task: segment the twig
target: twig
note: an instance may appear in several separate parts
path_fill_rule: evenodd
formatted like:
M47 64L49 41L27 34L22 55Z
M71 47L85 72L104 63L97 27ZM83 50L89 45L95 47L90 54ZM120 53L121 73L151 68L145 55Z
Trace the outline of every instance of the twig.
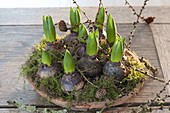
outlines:
M131 67L129 68L133 68L132 69L141 73L155 80L159 81L163 83L165 83L165 80L162 79L157 77L150 74L146 71L143 71L137 68L135 68L130 64L126 64L129 66Z
M136 29L137 25L139 22L140 16L141 18L142 13L145 8L145 6L148 4L146 3L150 0L145 0L141 9L137 17L137 20L133 23L133 27L131 33L130 31L131 37L130 35L129 40L128 47L129 49L132 42L132 40L134 36ZM128 0L124 0L126 1ZM131 7L132 7L132 6L131 5Z
M145 67L149 70L150 70L155 76L158 72L157 68L153 67L146 59L143 58L145 57L143 57L139 58L140 61L144 63Z
M90 22L90 20L84 11L80 9L80 10L86 18L88 23L89 20ZM73 4L74 4L78 7L80 7L75 0L73 0Z
M135 71L137 71L143 74L144 74L149 77L155 80L157 80L164 83L165 81L163 79L156 77L152 75L147 72L142 71L136 68L135 67Z
M159 109L163 109L163 104L165 103L159 104L159 101L165 101L165 99L170 97L170 95L166 95L162 98L161 99L161 94L165 91L167 86L170 84L170 79L165 85L162 90L159 90L161 91L157 94L156 95L153 99L148 101L149 102L143 105L139 106L140 107L136 109L132 109L133 113L141 113L146 112L146 110L152 111L153 110ZM156 103L160 106L156 107L148 107L154 103Z
M169 85L170 81L170 79L165 85L161 91L160 89L160 91L157 95L156 93L156 97L150 101L154 102L157 98L158 96L160 99L160 95L165 91L167 86Z
M80 69L77 68L79 67L76 67L77 71L79 71L79 72L84 79L93 86L97 88L99 88L99 87L95 85L86 78Z
M135 9L134 9L132 5L130 5L130 3L126 0L125 1L125 5L128 5L131 10L133 11L133 15L137 15L135 16L140 17L140 19L144 21L144 17L143 17L137 13Z
M131 104L127 104L126 106L119 110L119 108L117 113L122 113L122 112L127 110L129 106L133 105L133 103L129 103Z
M160 99L163 101L165 101L166 98L170 98L170 95L166 95L162 98Z
M82 73L90 70L94 68L95 67L97 66L93 66L89 68L82 71L81 70Z

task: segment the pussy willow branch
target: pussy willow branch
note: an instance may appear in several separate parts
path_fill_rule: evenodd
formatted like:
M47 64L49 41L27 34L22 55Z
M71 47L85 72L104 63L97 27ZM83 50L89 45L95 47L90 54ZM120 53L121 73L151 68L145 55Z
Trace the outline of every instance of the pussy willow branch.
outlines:
M163 110L164 108L164 103L160 104L158 103L163 102L166 100L164 99L170 98L170 95L166 95L163 97L161 97L161 94L165 91L167 87L170 83L170 79L166 84L165 82L165 86L160 90L158 94L156 94L156 96L151 100L147 100L149 101L145 104L141 104L143 105L138 106L138 108L132 109L132 113L146 113L144 112L149 111L161 109ZM159 106L150 106L154 104L155 105L155 103ZM134 104L129 104L127 105L131 106ZM124 109L122 108L121 112L124 111L126 110L122 110ZM170 107L169 107L165 109L170 109Z
M128 5L131 10L133 11L133 15L137 15L135 16L142 18L140 19L144 21L144 17L143 17L137 13L135 9L134 9L132 5L130 5L130 3L126 0L125 1L125 5Z
M86 18L88 23L90 20L86 14L81 8L80 10ZM78 7L80 7L75 0L73 0L73 4L74 4Z
M146 3L150 0L145 0L141 9L140 10L139 15L138 13L137 20L133 23L133 27L131 33L130 31L131 37L130 35L129 39L128 47L129 49L132 42L132 40L134 36L136 29L137 25L139 22L140 16L141 18L142 13L145 8L145 6L148 4ZM132 7L131 5L130 9ZM126 2L127 0L124 1Z
M143 58L145 57L142 57L138 59L142 62L143 62L147 69L151 71L155 76L158 72L157 68L156 68L149 63L146 59Z
M157 93L155 98L150 101L153 102L159 97L160 98L162 93L166 90L166 87L170 84L170 80L169 80L162 89L163 90L160 90L158 94Z
M170 95L165 95L164 97L159 100L165 101L166 98L170 98Z
M156 94L156 95L153 99L148 101L149 102L143 105L139 106L141 108L132 109L133 113L142 113L145 111L143 110L150 109L151 111L154 110L159 109L163 109L163 102L160 106L159 104L157 105L161 107L157 107L154 109L155 108L151 109L153 108L149 106L155 103L158 103L160 101L165 101L165 99L170 97L170 95L166 95L162 98L161 99L161 94L165 91L167 86L170 84L170 79L166 84L165 82L165 86L160 90L158 94Z

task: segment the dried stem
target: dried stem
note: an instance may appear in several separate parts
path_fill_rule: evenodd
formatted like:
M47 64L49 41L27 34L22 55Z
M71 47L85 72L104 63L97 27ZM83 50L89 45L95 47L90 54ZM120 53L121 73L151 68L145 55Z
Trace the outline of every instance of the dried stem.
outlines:
M164 83L165 81L162 79L154 76L148 73L149 72L142 71L136 68L135 71L137 71L153 79Z
M82 71L78 68L76 67L77 70L86 81L93 86L97 88L100 88L94 84L87 79L84 75Z

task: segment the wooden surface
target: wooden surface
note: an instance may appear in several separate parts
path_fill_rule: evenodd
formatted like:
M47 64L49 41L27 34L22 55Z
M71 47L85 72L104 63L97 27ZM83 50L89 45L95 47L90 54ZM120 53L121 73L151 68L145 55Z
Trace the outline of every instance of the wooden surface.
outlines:
M28 9L20 8L19 9L17 8L5 9L1 8L0 11L0 25L33 25L42 24L42 16L45 15L49 15L53 16L55 22L59 22L59 20L63 19L67 21L68 23L69 19L69 8L26 8ZM152 16L156 17L155 21L153 22L158 23L170 23L170 18L169 20L170 14L170 13L167 13L170 11L170 7L166 6L162 7L163 6L159 6L155 7L147 7L143 12L143 16L147 17L148 16ZM108 12L110 12L113 16L116 22L119 23L133 23L136 18L133 14L133 12L129 8L125 6L126 7L107 7ZM87 7L81 9L86 12L87 16L91 19L94 20L97 9L96 7ZM138 13L141 7L135 7ZM82 14L82 20L85 20L84 16Z
M56 23L61 19L68 20L68 9L62 8L51 8L49 9L0 9L0 71L0 112L6 112L4 113L15 112L22 112L12 106L8 105L6 101L10 100L14 100L22 103L35 105L41 108L46 107L56 107L54 105L41 98L31 87L26 80L25 86L23 78L18 79L19 75L19 71L21 64L25 61L31 50L32 45L39 42L39 41L43 35L43 30L41 24L41 18L42 14L47 15L45 14L54 15L55 21ZM143 23L139 24L136 32L135 37L132 42L132 48L139 56L143 56L149 60L154 66L158 68L159 72L158 77L163 78L166 80L170 79L170 75L169 74L170 70L169 65L170 61L169 59L170 55L169 54L170 50L169 47L170 25L170 21L168 17L170 17L169 13L167 13L170 7L161 8L159 7L148 7L148 13L145 12L145 15L156 16L156 22L150 26ZM112 8L107 9L113 12L113 11L117 10L116 15L118 31L122 36L129 36L132 26L131 22L133 22L135 18L131 13L130 9L124 7ZM152 99L155 95L157 93L162 89L164 84L154 80L149 80L142 89L140 94L127 101L127 103L133 103L137 104L146 103L148 99ZM85 11L90 10L87 14L91 16L97 10L93 8L86 9L85 7ZM170 100L166 100L166 105L170 105ZM168 94L168 91L162 94L164 95ZM158 15L166 14L164 17ZM63 15L57 16L60 12ZM149 9L151 10L149 13Z
M154 24L152 25L151 26L152 30L156 46L156 48L157 48L160 61L160 62L163 72L163 73L166 83L169 79L170 81L170 59L169 61L170 55L170 24ZM170 87L169 86L168 90L170 94Z

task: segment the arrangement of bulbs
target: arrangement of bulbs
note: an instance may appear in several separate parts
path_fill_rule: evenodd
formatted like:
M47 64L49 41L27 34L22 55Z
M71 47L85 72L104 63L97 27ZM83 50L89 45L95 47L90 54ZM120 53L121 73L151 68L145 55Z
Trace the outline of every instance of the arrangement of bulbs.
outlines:
M38 71L38 75L42 78L47 78L55 75L59 71L63 70L65 74L62 76L61 83L63 91L72 91L81 89L85 83L79 71L81 70L86 77L91 80L95 79L96 77L105 76L115 76L116 79L121 80L125 77L125 72L121 62L124 54L124 48L125 38L122 38L117 32L115 23L113 18L111 14L107 15L107 22L104 26L105 14L105 9L102 4L97 15L95 22L91 23L87 23L90 25L87 28L85 24L81 23L80 14L80 6L75 9L71 7L70 10L70 18L71 28L67 28L66 23L62 20L60 21L59 26L60 31L65 32L70 29L71 33L64 38L56 38L56 32L52 17L50 16L43 16L43 26L46 43L46 47L41 49L42 55L41 59L42 63ZM65 53L60 57L63 57L62 64L52 57L51 52ZM60 48L54 48L60 45ZM106 28L106 31L103 29Z

